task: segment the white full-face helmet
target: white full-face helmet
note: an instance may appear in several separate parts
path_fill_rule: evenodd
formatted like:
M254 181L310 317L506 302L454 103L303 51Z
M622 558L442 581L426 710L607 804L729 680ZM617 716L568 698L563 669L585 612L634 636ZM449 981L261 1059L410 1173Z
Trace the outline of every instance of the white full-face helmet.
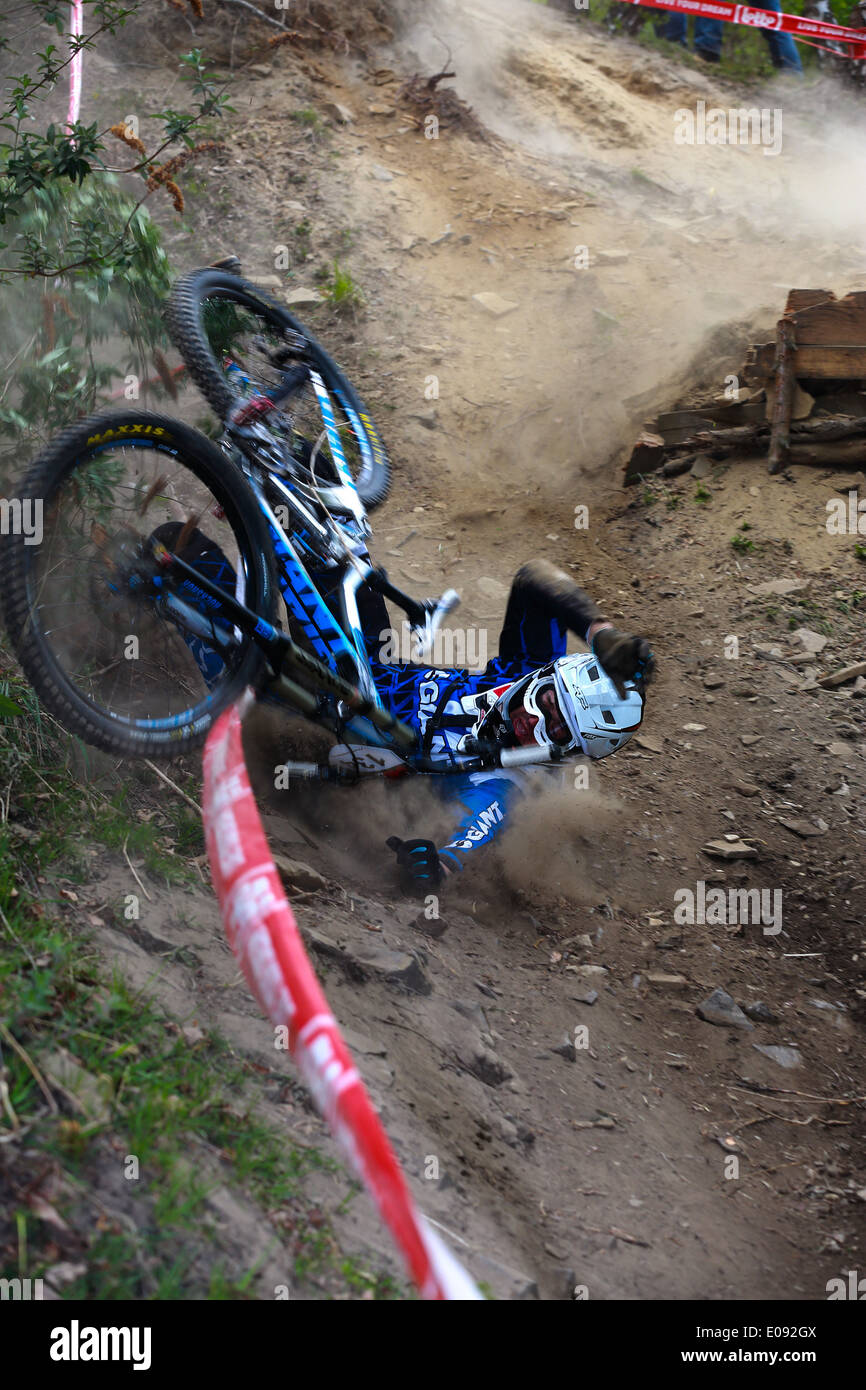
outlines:
M494 735L498 741L528 745L535 744L600 759L621 748L639 727L643 717L644 699L642 682L631 680L624 682L624 699L593 654L566 656L510 685L496 696L478 727L479 737Z

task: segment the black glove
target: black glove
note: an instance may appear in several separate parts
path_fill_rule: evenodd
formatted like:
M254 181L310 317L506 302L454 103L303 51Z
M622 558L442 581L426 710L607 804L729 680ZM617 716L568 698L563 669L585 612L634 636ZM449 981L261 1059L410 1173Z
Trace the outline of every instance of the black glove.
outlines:
M624 682L631 679L647 681L654 674L655 664L649 644L646 639L622 633L614 628L606 628L597 632L592 642L592 650L605 672L613 682L621 699L625 697Z
M423 897L429 893L435 892L444 876L444 872L439 860L437 849L432 841L421 839L402 840L395 836L390 836L386 842L387 846L396 852L402 890L410 896Z

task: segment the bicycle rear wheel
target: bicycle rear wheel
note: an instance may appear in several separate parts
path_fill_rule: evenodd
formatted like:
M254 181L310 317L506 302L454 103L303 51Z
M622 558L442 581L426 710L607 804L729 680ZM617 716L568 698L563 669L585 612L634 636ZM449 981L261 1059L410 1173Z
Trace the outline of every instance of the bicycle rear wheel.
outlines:
M291 313L252 284L217 268L192 271L174 284L164 315L170 336L183 357L192 378L222 422L243 399L277 384L283 374L297 362L307 362L319 372L332 399L343 452L363 504L371 509L386 498L390 482L390 461L377 431L360 397L327 352ZM339 479L326 442L322 441L323 419L315 393L309 383L285 407L293 435L292 447L305 464L315 451L317 476L330 483Z
M266 660L257 645L219 615L219 603L188 579L176 580L156 563L150 543L156 539L221 588L268 620L273 620L275 593L270 570L268 532L254 495L242 476L209 440L172 418L135 412L93 417L63 432L33 463L20 489L21 515L40 519L31 536L8 535L0 552L0 569L6 625L22 666L44 705L73 733L112 753L172 758L202 743L218 715L262 675Z

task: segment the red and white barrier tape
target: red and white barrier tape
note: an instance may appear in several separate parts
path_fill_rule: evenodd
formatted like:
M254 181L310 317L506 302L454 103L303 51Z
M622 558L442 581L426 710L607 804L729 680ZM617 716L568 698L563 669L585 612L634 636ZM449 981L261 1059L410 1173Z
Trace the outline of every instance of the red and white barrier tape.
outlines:
M246 770L241 741L241 714L252 698L248 697L220 717L207 739L204 756L203 817L212 875L229 943L255 995L273 1024L288 1029L289 1049L316 1102L352 1166L373 1197L405 1261L407 1269L425 1299L474 1300L482 1297L476 1285L417 1210L396 1158L315 975L269 851Z
M81 103L83 68L83 49L76 46L76 41L83 36L83 0L72 0L70 11L70 46L71 56L69 76L69 100L66 127L69 132L79 119Z
M629 3L727 22L789 33L805 42L811 39L833 40L852 45L853 51L850 56L859 59L866 58L866 31L798 16L756 8L726 0L625 0Z

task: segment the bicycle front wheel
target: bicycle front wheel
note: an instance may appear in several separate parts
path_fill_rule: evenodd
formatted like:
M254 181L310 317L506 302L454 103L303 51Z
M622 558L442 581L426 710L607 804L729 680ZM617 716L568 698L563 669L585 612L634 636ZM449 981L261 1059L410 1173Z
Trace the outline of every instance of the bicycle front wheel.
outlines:
M192 582L160 569L152 551L155 540L259 615L272 621L275 605L267 529L253 493L243 477L210 441L173 418L134 412L93 417L65 431L32 463L19 493L21 528L3 541L0 569L6 625L22 667L42 702L70 732L111 753L172 758L202 743L218 715L262 675L266 660L256 644L219 614L219 602Z

